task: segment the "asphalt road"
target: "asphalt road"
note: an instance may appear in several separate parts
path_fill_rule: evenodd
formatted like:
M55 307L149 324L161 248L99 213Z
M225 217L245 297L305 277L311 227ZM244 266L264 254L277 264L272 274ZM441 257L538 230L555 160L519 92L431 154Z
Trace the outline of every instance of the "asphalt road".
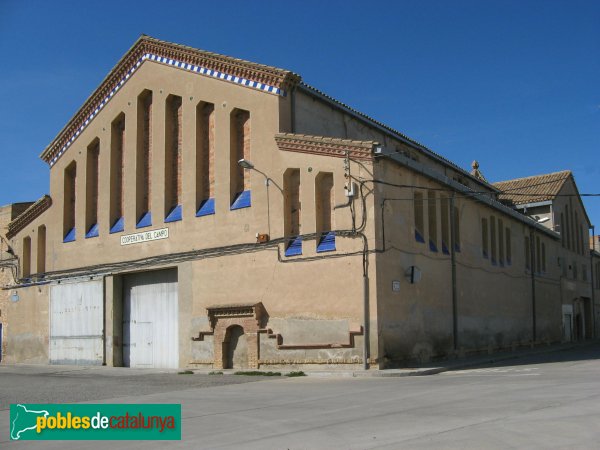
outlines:
M250 449L422 449L437 448L466 449L545 448L570 448L594 449L600 447L600 345L559 352L484 367L453 371L430 376L395 378L319 378L315 377L272 379L256 382L251 378L232 376L185 375L135 372L120 370L77 371L62 374L36 373L18 374L16 369L0 369L1 408L0 415L0 448L87 449L237 448ZM83 401L101 403L182 403L182 441L162 442L135 442L65 441L27 442L7 441L9 416L6 403L17 402Z

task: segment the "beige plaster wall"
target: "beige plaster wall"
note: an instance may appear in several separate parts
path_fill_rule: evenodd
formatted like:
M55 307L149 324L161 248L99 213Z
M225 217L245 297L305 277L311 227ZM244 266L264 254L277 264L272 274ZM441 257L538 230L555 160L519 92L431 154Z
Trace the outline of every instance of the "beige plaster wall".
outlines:
M453 348L451 261L450 255L443 254L438 244L438 252L431 251L427 242L428 229L427 204L425 199L425 243L416 242L414 233L413 188L376 188L376 204L381 204L384 198L395 198L400 200L385 202L384 214L385 228L385 250L377 255L380 340L380 355L390 361L409 359L425 360L446 354L462 354L474 351L491 350L525 344L532 340L532 289L531 272L525 268L524 234L529 234L529 229L520 222L470 199L458 196L455 203L460 212L460 252L456 253L457 310L458 314L458 349ZM561 302L558 287L560 283L556 259L558 241L536 232L546 244L547 269L545 273L535 274L537 341L556 341L561 339ZM512 263L499 266L482 256L481 218L492 215L503 218L504 227L511 227ZM443 189L442 185L433 182L409 170L388 164L379 164L377 173L378 178L393 182L433 189ZM404 274L412 264L422 269L422 281L411 285ZM437 212L438 242L441 242L441 218L438 191ZM383 249L380 215L375 215L378 226L378 248ZM401 287L399 293L392 290L392 281L399 281ZM420 190L426 200L428 190Z

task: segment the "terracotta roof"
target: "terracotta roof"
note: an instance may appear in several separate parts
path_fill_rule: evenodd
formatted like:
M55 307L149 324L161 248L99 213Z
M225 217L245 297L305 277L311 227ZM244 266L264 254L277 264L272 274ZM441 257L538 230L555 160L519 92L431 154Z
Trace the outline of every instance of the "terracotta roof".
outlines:
M51 196L45 195L34 203L15 219L9 223L6 235L7 239L11 239L16 235L51 206L52 203Z
M572 176L571 170L564 171L516 179L493 183L502 192L499 196L499 200L512 202L517 205L552 200L556 197L562 188L566 180Z
M142 62L149 60L160 62L178 67L202 67L211 76L226 80L234 79L241 84L271 92L271 89L285 91L290 89L300 81L300 77L290 71L213 53L178 44L162 41L148 36L142 35L119 61L88 99L42 153L40 157L49 164L53 164L66 150L88 124L110 99Z

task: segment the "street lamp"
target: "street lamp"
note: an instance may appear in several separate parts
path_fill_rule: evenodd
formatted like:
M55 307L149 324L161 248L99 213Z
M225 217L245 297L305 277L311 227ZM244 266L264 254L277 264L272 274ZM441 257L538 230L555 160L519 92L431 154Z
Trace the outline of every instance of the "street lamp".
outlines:
M254 165L249 161L243 158L238 161L238 165L243 168L246 169L250 170L254 169Z
M254 164L250 161L243 158L238 160L237 164L241 167L246 170L253 170L261 174L265 178L265 182L267 197L267 208L268 224L268 228L269 240L271 235L270 226L270 206L269 187L272 181L279 190L283 192L281 188L269 177L265 173L260 170L255 168Z

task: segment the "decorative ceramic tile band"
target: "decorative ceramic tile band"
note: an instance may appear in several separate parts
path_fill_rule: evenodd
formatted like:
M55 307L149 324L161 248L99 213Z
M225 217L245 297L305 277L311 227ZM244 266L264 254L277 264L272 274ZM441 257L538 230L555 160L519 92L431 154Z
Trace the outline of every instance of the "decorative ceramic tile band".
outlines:
M285 96L286 94L285 90L277 87L235 76L222 72L172 59L148 53L141 58L144 59L148 59L152 61L158 62L177 67L182 69L227 81L275 94Z
M150 53L145 53L133 66L120 81L99 104L61 149L50 161L50 166L53 166L93 119L103 108L145 60L153 61L203 75L212 77L281 96L286 96L286 91L280 88L273 86L232 75L200 66L187 63L178 60L165 57Z

